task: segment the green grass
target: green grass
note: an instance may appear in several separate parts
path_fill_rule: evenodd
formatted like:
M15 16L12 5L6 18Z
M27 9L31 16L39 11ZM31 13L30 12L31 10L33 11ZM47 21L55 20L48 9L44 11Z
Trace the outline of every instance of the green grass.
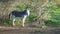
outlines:
M59 27L60 27L60 8L57 6L51 6L50 8L49 6L50 12L50 14L51 18L50 18L45 21L46 25L50 26Z

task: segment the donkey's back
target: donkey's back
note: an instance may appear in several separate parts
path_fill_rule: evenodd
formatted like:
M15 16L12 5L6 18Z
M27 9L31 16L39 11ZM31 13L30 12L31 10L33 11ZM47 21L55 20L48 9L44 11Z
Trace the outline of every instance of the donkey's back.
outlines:
M21 17L25 15L27 15L26 9L25 11L17 11L15 10L10 13L16 17Z

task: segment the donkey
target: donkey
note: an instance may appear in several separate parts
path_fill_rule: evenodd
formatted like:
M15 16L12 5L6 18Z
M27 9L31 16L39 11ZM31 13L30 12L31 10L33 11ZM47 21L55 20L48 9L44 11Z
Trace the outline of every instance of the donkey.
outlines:
M22 25L24 28L24 23L26 19L30 14L30 10L28 9L27 9L23 11L19 11L15 10L13 11L8 15L12 17L12 25L15 26L15 23L14 22L16 17L23 19L22 20Z

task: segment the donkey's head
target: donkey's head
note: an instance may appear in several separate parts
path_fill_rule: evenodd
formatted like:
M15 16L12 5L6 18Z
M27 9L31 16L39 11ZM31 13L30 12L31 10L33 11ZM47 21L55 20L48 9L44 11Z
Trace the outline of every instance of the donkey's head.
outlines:
M31 15L30 14L30 10L28 8L27 10L27 16Z

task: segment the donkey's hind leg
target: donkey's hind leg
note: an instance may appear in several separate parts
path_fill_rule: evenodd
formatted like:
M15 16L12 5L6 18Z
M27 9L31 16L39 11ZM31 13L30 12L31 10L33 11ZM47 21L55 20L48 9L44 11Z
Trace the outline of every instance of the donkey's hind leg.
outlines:
M12 25L15 26L14 20L15 22L15 16L12 16Z

